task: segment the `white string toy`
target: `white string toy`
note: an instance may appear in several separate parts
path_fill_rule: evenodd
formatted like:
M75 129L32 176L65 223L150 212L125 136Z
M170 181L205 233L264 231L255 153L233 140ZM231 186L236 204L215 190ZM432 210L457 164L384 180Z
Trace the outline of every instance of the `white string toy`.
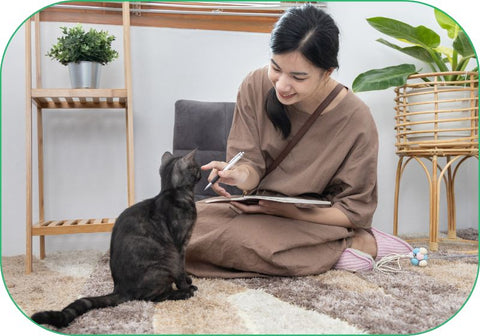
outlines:
M408 254L393 254L387 255L374 264L374 270L384 273L395 273L404 272L400 264L400 260L403 258L408 258L411 264L415 266L424 267L428 265L428 250L423 247L419 248L415 248Z

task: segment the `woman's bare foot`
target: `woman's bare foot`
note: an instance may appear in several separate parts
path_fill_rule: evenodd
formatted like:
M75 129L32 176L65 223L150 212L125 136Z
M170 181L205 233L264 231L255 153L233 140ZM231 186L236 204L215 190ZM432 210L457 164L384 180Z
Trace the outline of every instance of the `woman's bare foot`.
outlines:
M363 229L355 229L355 234L352 239L351 248L359 250L370 255L375 259L377 254L377 245L374 237L370 233Z

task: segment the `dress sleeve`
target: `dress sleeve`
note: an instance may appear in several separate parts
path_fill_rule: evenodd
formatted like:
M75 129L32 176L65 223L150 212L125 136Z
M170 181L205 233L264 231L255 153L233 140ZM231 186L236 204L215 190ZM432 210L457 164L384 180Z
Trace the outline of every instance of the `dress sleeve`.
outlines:
M356 128L361 130L357 135L349 152L326 190L326 194L330 194L333 207L337 208L343 212L349 219L354 226L358 228L371 228L372 220L377 204L377 171L378 149L378 133L373 119L368 111L368 115L361 120L355 120Z
M232 124L227 143L227 160L231 159L234 155L241 151L246 152L240 163L248 164L257 171L258 176L262 177L265 171L265 160L262 154L260 143L260 134L258 117L257 112L258 109L263 109L263 97L257 88L261 86L257 81L255 74L248 75L239 88Z

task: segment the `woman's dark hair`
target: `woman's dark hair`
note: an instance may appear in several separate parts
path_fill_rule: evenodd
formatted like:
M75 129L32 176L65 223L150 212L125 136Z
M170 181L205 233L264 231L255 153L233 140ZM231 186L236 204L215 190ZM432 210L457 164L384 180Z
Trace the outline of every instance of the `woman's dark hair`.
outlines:
M339 31L333 19L326 13L322 10L312 5L307 4L299 7L293 7L286 11L276 23L271 34L270 47L273 54L281 54L298 51L310 62L314 65L322 69L328 70L332 68L338 68L338 62L337 58L339 47ZM284 105L278 100L274 87L268 92L265 106L267 115L277 130L281 132L285 139L289 136L291 129L290 121L286 113Z

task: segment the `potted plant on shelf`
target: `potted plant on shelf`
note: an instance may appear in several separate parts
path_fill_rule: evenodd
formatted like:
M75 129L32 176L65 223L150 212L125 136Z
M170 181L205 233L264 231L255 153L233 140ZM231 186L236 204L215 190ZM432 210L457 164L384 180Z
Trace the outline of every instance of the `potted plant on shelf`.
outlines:
M375 17L367 19L368 23L375 29L408 45L403 47L381 38L376 40L380 43L417 59L427 64L432 69L430 73L423 72L413 64L402 64L367 71L357 76L352 85L353 91L357 92L377 90L382 90L392 87L396 87L397 99L397 129L400 122L404 133L412 140L426 140L436 140L440 137L462 137L472 133L472 111L478 116L478 91L471 86L478 86L478 66L467 71L471 59L476 57L474 50L467 36L454 20L442 12L435 9L434 14L439 26L447 31L451 46L440 46L441 37L434 31L422 25L415 27L400 21L384 17ZM402 121L398 119L398 110L409 113ZM448 115L449 111L457 112L456 116ZM413 84L408 84L413 81L418 81ZM457 113L463 111L463 116Z
M69 70L71 84L73 88L98 88L101 66L106 64L118 58L118 52L112 48L111 43L115 40L115 36L111 35L106 31L98 31L93 28L86 32L80 24L71 28L61 27L64 36L59 37L56 44L54 44L46 55L59 62L64 65L68 66Z

